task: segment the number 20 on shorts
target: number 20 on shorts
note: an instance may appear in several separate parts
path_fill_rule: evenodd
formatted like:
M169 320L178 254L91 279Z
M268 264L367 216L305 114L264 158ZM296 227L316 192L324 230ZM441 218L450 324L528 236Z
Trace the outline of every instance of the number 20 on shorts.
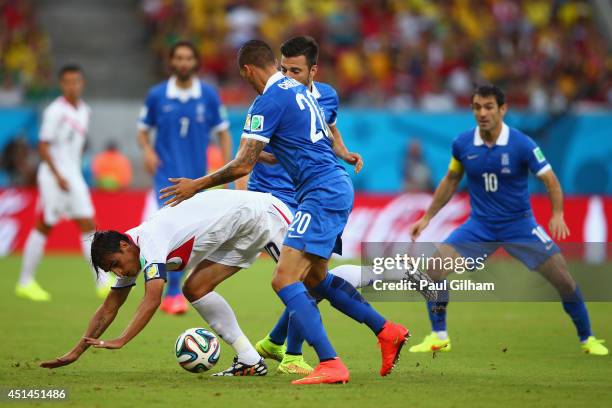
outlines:
M302 235L305 233L309 226L311 219L311 215L308 213L299 211L295 213L295 217L288 229L289 234L293 234Z

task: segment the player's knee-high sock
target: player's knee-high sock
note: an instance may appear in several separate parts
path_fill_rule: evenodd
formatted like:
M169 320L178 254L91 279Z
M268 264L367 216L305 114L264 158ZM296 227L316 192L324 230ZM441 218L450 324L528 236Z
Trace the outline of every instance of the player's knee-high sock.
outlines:
M28 237L24 248L22 266L19 282L20 285L26 285L34 280L36 270L44 253L44 248L46 243L47 237L35 228L30 233Z
M585 341L592 335L590 321L587 309L581 292L577 285L575 291L571 296L565 297L562 300L563 307L565 311L571 318L577 330L577 333L580 341Z
M287 354L298 355L302 354L302 346L304 339L297 327L295 322L289 323L288 314L285 310L285 312L275 327L270 334L271 340L277 344L283 344L287 339ZM344 279L351 285L357 288L367 286L370 282L369 277L365 276L365 281L362 279L361 266L357 265L342 265L332 269L331 273ZM284 327L278 327L283 321L287 323ZM285 315L287 318L285 321Z
M302 355L302 346L304 341L304 337L301 332L298 324L295 318L291 317L289 320L288 324L287 341L286 354L293 355Z
M382 329L387 320L375 310L361 295L356 289L343 279L330 273L328 273L324 280L311 290L315 294L329 300L332 306L348 316L361 323L364 323L377 335Z
M437 332L446 332L446 311L449 299L449 294L447 290L438 290L438 301L428 301L427 306L428 312L432 327L432 331Z
M90 266L91 271L95 282L98 287L101 287L107 284L108 278L107 274L105 273L96 274L95 270L91 266L91 246L93 238L94 231L81 233L81 249L84 257Z
M287 340L289 321L289 313L286 307L281 316L269 335L271 341L276 344L280 345L284 344L286 338Z
M183 271L175 271L177 272L168 273L168 286L166 292L166 296L174 296L182 294L181 287L181 283L183 275Z
M322 322L320 313L313 298L309 296L305 287L302 282L296 282L281 289L278 293L278 295L286 306L289 311L290 321L294 320L297 325L309 344L314 347L321 362L335 358L337 355L327 336Z
M257 352L240 328L235 315L231 307L221 295L215 292L210 292L199 299L191 303L201 316L220 337L229 344L235 350L239 361L245 364L252 365L256 364L260 359Z

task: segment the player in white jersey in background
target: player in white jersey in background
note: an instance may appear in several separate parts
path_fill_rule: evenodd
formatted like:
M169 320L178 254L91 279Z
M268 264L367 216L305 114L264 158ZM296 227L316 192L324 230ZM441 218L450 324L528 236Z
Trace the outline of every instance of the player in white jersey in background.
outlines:
M41 161L37 176L39 199L37 208L38 216L35 227L29 234L24 249L21 273L16 288L16 296L36 301L49 301L51 297L35 280L36 270L43 256L48 235L55 224L63 218L69 218L76 222L81 232L80 240L83 254L89 264L92 237L95 230L94 211L89 192L81 170L81 159L87 135L90 118L90 109L81 98L84 87L83 70L77 65L66 65L59 70L59 79L62 95L57 98L45 109L39 136L39 150ZM92 272L96 285L96 291L99 297L106 297L110 288L106 275L98 277L92 268Z
M175 207L167 206L158 211L147 221L123 234L117 231L97 231L92 246L92 261L95 268L112 272L119 277L111 292L91 320L86 332L73 349L60 358L42 363L43 367L54 368L73 363L90 345L112 349L121 348L144 328L160 305L164 286L168 274L183 270L191 271L183 285L183 294L214 331L236 351L236 357L231 367L217 374L223 376L258 376L267 374L267 367L239 326L234 312L222 296L214 291L216 286L242 269L250 266L264 248L280 248L293 216L291 212L283 202L266 193L231 190L210 190L197 195ZM141 272L144 278L145 290L143 299L133 319L119 338L103 341L98 339L112 322Z

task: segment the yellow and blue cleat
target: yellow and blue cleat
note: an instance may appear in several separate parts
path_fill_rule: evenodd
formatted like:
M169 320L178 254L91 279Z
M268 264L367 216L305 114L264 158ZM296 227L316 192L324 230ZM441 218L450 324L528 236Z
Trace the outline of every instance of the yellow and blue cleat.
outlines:
M285 354L284 357L278 367L276 371L280 374L291 374L308 375L314 370L309 364L305 362L303 355L293 355Z
M256 343L255 348L258 353L261 357L275 360L279 362L282 362L285 355L286 348L284 344L283 345L279 345L272 342L269 336L265 336L267 337L261 340Z
M450 338L443 340L439 339L436 333L432 332L432 333L426 336L422 342L411 347L410 346L409 352L436 352L438 351L443 352L447 352L451 350L451 345Z
M582 350L587 354L595 355L600 356L609 355L609 350L602 344L606 340L597 339L593 336L590 336L585 343L581 344Z
M40 286L36 281L31 281L28 285L23 285L17 284L15 291L16 296L34 301L41 302L46 302L51 300L51 295L43 289Z

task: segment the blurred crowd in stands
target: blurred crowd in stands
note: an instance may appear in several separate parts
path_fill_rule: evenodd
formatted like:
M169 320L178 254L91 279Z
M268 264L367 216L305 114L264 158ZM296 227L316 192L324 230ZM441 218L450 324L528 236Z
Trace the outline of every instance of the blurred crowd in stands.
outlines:
M267 1L263 0L141 0L150 45L157 56L160 79L166 73L164 64L169 46L179 38L190 38L197 43L203 57L202 74L221 86L227 104L245 104L253 96L237 75L235 52L244 41L256 37L264 39L277 49L282 41L294 35L310 34L321 44L319 80L332 83L337 89L343 102L355 105L446 110L465 105L474 82L492 81L506 89L511 104L538 111L561 111L576 102L599 105L612 103L612 62L604 35L598 32L589 1L539 0L314 0Z
M0 106L16 106L21 104L26 100L37 100L47 96L53 84L53 76L48 38L37 22L34 2L29 0L0 0Z

